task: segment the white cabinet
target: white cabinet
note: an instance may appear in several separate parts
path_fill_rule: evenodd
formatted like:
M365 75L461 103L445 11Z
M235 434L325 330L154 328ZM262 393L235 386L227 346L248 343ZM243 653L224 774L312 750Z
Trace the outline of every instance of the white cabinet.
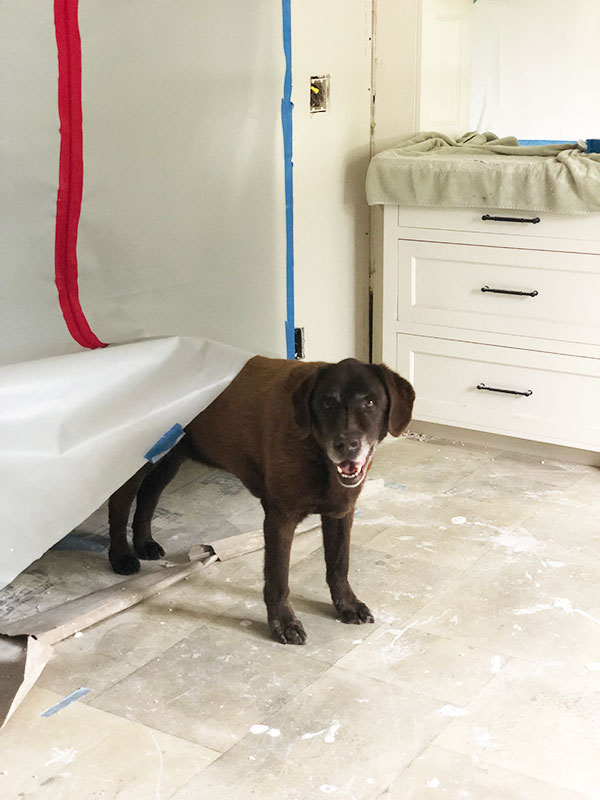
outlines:
M471 36L474 9L472 0L420 0L421 15L420 20L420 45L418 94L419 98L419 130L443 131L455 135L461 135L470 128Z
M383 228L383 277L380 286L381 357L414 383L417 395L415 419L592 450L600 449L600 215L573 217L513 210L409 209L385 206Z

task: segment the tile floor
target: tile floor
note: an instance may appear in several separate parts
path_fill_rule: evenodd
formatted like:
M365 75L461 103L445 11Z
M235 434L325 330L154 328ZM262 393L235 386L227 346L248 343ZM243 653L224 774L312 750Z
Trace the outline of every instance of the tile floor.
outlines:
M600 799L600 470L437 440L410 437L383 443L359 502L353 539L352 570L354 588L376 613L375 625L346 626L336 621L325 584L319 534L315 531L297 535L291 572L292 601L310 636L306 647L283 646L269 641L261 595L261 552L214 565L157 596L55 646L55 657L0 736L0 794L1 798L209 800L305 800L329 797L352 800L577 800ZM260 522L259 506L226 475L186 466L161 503L156 538L187 541L190 531L255 529ZM82 685L92 691L50 718L39 713ZM89 536L102 547L106 522L101 512L88 525ZM94 562L104 569L104 553Z

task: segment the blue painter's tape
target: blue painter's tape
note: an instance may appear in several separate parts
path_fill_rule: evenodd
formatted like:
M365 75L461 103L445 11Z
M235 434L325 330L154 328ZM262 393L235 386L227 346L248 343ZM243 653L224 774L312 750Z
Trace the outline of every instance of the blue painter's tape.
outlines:
M571 144L575 145L577 143L573 141L557 140L550 140L528 139L519 139L519 144L522 146L538 146L558 144Z
M281 113L284 153L284 166L286 217L286 317L285 328L287 357L293 360L295 353L294 330L295 325L294 314L294 212L293 185L293 123L292 119L293 105L291 100L292 88L291 15L291 0L282 0L283 47L286 65L285 69L283 97L281 103Z
M153 464L161 458L168 452L182 439L185 434L181 425L177 423L164 434L156 443L144 456L146 460Z
M90 692L90 689L82 687L68 695L56 704L47 709L39 715L43 717L49 717L57 713L67 706L76 701Z
M108 542L107 536L100 534L95 534L73 531L49 549L53 551L77 551L100 552L106 549Z

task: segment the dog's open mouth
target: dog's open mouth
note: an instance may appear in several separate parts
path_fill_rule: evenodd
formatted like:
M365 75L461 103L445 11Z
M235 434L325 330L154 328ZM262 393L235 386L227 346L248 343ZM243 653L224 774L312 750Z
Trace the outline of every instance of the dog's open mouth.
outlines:
M368 466L370 462L373 451L372 447L364 459L355 461L350 460L346 460L336 465L338 477L343 486L350 487L354 487L360 484L365 478Z

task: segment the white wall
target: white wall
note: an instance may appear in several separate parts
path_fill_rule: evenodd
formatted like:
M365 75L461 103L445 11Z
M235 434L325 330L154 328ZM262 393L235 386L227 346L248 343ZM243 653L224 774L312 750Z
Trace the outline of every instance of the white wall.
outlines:
M295 230L295 270L296 326L305 328L307 359L337 360L349 356L367 357L368 352L368 315L369 215L365 197L364 180L369 159L371 54L370 49L371 0L301 0L292 4ZM331 74L330 111L318 114L309 114L310 76Z
M598 138L600 134L600 94L598 79L600 72L600 4L586 0L494 0L479 0L474 7L474 31L472 124L484 130L489 129L501 135L512 135L525 139L561 139Z
M374 87L375 97L373 139L373 151L377 152L393 146L399 139L413 134L418 126L419 105L420 43L419 39L420 23L420 0L374 0L375 15L374 36Z
M400 139L408 137L421 130L438 130L452 134L463 133L468 128L470 105L471 26L473 11L473 0L375 0L374 74L376 100L374 112L373 153L395 146Z
M375 151L382 150L419 129L441 128L444 132L455 133L462 129L492 130L499 135L512 135L526 139L557 139L598 138L600 129L600 91L597 77L600 73L600 4L581 0L478 0L475 4L468 0L375 0L377 18L376 37L376 68Z

